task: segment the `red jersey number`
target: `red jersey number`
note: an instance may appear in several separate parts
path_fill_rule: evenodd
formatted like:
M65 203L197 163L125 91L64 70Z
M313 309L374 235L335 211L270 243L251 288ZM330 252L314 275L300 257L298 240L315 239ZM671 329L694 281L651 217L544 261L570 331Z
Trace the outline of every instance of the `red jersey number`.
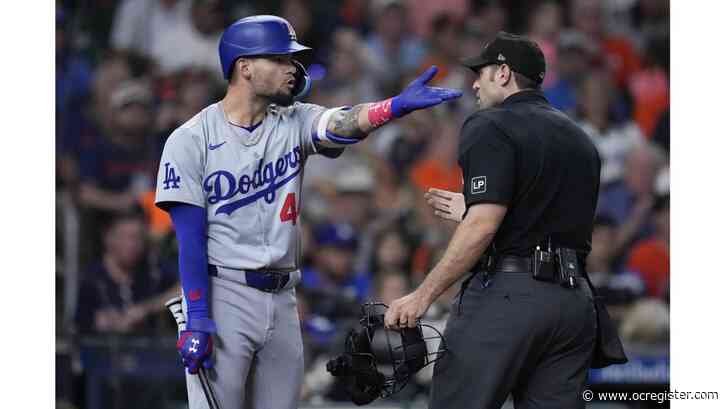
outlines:
M296 203L296 197L294 192L292 193L288 193L280 213L280 219L283 223L291 220L293 225L296 225L298 214Z

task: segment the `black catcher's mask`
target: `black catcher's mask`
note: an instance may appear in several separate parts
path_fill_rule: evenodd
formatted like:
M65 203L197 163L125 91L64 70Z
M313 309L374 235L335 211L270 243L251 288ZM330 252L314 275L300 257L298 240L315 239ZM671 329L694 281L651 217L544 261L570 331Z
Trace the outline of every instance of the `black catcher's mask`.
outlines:
M365 405L380 397L387 397L403 389L411 377L424 367L442 358L446 351L445 341L440 332L431 326L418 323L415 328L405 328L398 330L386 329L384 325L384 313L388 307L381 303L367 303L362 305L361 331L350 330L345 342L345 352L327 363L327 369L333 376L341 377L353 402L358 405ZM440 339L440 346L437 352L428 352L426 341ZM427 338L423 336L423 327L435 334Z

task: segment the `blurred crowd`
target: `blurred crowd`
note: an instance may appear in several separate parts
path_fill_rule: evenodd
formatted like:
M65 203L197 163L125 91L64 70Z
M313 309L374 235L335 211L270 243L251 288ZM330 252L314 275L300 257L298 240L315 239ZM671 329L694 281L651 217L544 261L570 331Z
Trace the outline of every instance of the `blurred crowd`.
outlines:
M588 267L592 279L605 297L627 345L667 346L669 329L669 0L369 0L287 0L265 1L195 0L112 0L90 1L58 1L56 16L57 287L59 336L73 338L89 335L174 333L171 321L163 312L163 300L179 292L176 242L168 215L153 207L156 173L161 150L170 132L224 94L225 86L217 55L218 39L227 24L250 14L277 14L289 20L300 42L315 49L299 56L315 82L307 101L329 107L381 100L396 93L432 63L440 68L434 84L464 90L464 97L431 110L413 113L375 132L365 142L349 147L339 159L310 158L305 176L303 281L298 289L299 312L303 325L308 370L303 393L305 401L346 399L324 370L325 361L342 347L342 340L359 315L361 301L388 302L409 292L440 257L455 226L434 217L422 196L431 187L460 192L462 176L457 163L458 133L465 117L476 109L470 89L475 76L458 61L476 53L499 29L529 35L540 44L548 62L543 91L551 103L575 119L590 136L602 156L601 191ZM456 285L431 308L425 320L441 329L458 290ZM431 374L424 372L398 398L423 397Z

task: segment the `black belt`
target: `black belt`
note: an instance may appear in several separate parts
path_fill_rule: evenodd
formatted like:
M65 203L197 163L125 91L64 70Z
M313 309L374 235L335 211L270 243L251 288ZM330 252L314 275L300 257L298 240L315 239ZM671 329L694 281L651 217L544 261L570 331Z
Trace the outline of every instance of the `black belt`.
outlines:
M495 258L493 265L493 271L497 272L514 273L532 273L532 257L504 256Z
M509 255L495 258L492 264L492 272L517 273L533 273L532 261L532 257L522 257ZM580 271L583 271L583 264L580 260Z
M285 272L272 270L236 270L244 273L246 285L264 292L276 293L282 290L290 280L290 276L289 272ZM217 266L213 265L208 265L208 272L210 276L220 277Z

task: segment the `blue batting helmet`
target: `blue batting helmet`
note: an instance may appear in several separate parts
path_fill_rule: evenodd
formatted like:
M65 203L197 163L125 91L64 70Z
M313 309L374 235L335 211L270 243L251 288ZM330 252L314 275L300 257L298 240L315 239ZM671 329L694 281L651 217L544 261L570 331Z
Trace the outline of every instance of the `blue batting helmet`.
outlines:
M295 31L287 20L276 16L268 15L258 15L244 18L237 21L231 25L224 31L219 44L219 52L224 78L229 80L235 62L238 58L246 56L291 54L310 49L310 48L298 43ZM297 99L301 98L301 94L306 94L310 87L310 79L300 62L294 61L297 68L298 83L293 92Z

